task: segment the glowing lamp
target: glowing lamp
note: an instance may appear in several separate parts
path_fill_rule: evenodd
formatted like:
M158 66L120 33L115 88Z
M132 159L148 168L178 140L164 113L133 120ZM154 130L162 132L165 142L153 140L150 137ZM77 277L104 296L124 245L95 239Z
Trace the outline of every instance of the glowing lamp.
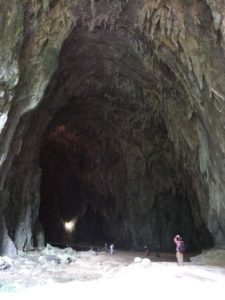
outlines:
M68 222L64 222L64 227L67 232L71 232L74 231L76 221L77 220L73 219Z

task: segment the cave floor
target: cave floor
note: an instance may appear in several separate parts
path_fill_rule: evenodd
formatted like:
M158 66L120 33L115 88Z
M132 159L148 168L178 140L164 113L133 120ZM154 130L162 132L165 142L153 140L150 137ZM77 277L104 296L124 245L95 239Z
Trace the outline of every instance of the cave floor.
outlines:
M134 252L116 251L113 255L103 252L96 253L92 252L82 252L84 255L78 255L75 261L69 264L58 264L53 261L40 262L38 252L30 252L14 261L14 267L0 271L0 299L39 299L42 297L53 297L56 299L67 296L76 299L113 299L117 298L134 299L140 299L141 296L149 300L154 294L154 299L173 299L177 293L182 293L182 299L188 299L199 296L203 299L210 299L214 297L218 299L224 299L225 267L217 266L207 266L193 265L189 260L189 255L185 255L185 264L181 267L177 266L174 253L160 253L160 258L153 254L147 257L144 253ZM134 262L134 257L139 257L141 262ZM151 262L143 258L150 258Z

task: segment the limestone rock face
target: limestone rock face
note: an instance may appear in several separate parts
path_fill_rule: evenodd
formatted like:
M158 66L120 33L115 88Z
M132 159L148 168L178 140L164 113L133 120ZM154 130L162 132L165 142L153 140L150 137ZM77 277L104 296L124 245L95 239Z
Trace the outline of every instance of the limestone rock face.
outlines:
M10 257L15 258L17 257L17 250L14 244L11 239L8 235L8 232L5 223L4 219L3 217L0 224L1 234L1 238L0 240L1 244L0 248L0 252L5 254L6 255Z
M225 242L225 120L224 116L225 110L225 10L223 1L152 0L146 1L45 0L25 1L8 0L0 4L0 191L0 211L1 225L0 248L4 255L7 249L1 245L6 238L13 243L14 249L27 250L43 246L43 239L53 244L115 242L119 247L139 249L149 243L154 250L173 250L173 235L181 232L191 250L215 245L222 246ZM67 226L72 219L73 223L71 232ZM37 226L41 222L44 228Z

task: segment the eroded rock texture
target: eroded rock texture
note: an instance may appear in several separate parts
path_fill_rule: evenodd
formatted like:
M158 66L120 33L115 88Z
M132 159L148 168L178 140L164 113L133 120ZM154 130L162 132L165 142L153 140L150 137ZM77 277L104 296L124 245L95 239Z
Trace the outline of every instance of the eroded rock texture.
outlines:
M1 247L4 253L15 251L13 247L26 250L43 246L45 234L47 242L58 243L76 242L99 243L114 241L119 247L139 249L150 243L154 249L173 250L172 237L177 232L183 234L191 250L225 243L225 189L225 120L224 116L225 102L225 43L225 11L223 1L154 0L150 1L94 1L68 1L64 0L22 1L10 0L1 4L0 98L1 152L0 166L1 202L0 207L2 240L6 246ZM65 231L64 224L74 219L74 231L69 234Z

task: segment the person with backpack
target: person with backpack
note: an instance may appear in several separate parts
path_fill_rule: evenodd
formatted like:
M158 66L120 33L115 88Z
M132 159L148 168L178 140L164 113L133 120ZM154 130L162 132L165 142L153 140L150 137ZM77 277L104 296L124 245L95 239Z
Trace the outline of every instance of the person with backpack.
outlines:
M185 251L185 245L181 236L180 235L176 235L174 238L174 242L176 245L176 256L178 265L181 266L183 265L183 254Z

